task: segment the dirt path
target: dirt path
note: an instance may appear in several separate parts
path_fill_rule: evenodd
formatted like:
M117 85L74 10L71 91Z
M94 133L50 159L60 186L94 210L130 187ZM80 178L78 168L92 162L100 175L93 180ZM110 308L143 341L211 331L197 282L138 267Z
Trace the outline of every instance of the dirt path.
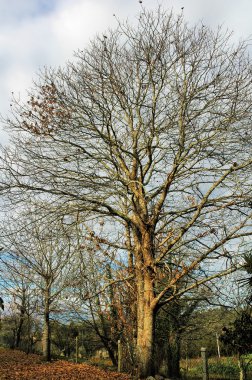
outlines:
M4 349L0 349L0 380L111 380L130 380L129 376L113 372L105 371L89 365L83 364L77 364L64 361L57 361L50 363L46 363L42 362L41 357L37 355L31 354L28 355L20 351Z

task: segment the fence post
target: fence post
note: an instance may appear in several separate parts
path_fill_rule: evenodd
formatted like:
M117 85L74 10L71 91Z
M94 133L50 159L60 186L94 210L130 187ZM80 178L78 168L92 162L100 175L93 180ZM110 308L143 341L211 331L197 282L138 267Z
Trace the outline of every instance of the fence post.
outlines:
M203 380L209 380L208 365L208 361L206 352L206 348L202 347L201 350L202 363L203 371Z
M122 347L121 340L118 340L118 372L121 372L122 370Z
M218 358L221 358L220 348L219 337L218 333L216 331L216 338L217 348L218 354Z

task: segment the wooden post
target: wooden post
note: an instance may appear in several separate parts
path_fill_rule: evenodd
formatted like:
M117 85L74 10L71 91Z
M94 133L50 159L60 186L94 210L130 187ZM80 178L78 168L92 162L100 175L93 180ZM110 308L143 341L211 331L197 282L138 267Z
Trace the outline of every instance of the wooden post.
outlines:
M217 345L218 357L219 359L221 357L220 348L219 340L219 336L217 332L216 333L216 341Z
M186 340L186 373L188 373L189 364L188 359L188 340Z
M75 339L76 340L75 344L76 342L76 363L78 363L79 348L78 341L78 334Z
M208 365L207 355L206 352L206 348L202 347L201 350L202 363L203 371L203 380L209 380Z
M122 347L121 340L118 340L118 372L121 372L122 370Z

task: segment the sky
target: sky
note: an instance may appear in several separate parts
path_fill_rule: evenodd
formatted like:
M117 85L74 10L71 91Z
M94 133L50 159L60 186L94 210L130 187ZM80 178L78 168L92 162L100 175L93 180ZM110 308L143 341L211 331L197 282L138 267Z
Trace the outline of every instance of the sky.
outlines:
M252 24L251 20L252 8L252 0L142 0L142 5L136 0L0 0L0 113L4 118L9 114L12 92L18 97L24 98L27 90L32 86L32 81L36 78L40 68L47 66L53 67L64 66L65 62L73 59L73 52L86 46L95 35L104 31L108 28L116 27L116 19L113 14L121 20L128 19L134 21L142 6L148 9L156 8L160 4L166 9L172 9L176 13L181 12L181 7L184 7L185 20L192 24L202 22L215 28L220 24L233 31L235 38L249 38L252 34ZM0 143L7 143L7 137L0 124Z

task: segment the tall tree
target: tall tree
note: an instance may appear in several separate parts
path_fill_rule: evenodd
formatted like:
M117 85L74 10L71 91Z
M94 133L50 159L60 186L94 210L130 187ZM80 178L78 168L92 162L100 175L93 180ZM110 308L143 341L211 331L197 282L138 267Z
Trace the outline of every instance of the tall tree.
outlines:
M76 53L74 62L66 65L65 69L53 70L45 69L26 104L13 99L13 117L5 121L12 134L11 146L2 150L1 161L1 189L15 202L30 195L41 200L50 196L52 210L63 215L78 212L91 220L103 218L112 245L116 243L121 253L125 252L124 264L129 259L128 265L135 280L137 303L137 351L139 375L142 379L153 372L154 322L158 308L188 291L217 276L221 276L235 270L234 249L230 243L251 234L251 183L250 179L252 162L248 137L250 129L252 105L251 65L245 41L233 46L230 41L230 35L219 28L214 32L204 25L189 27L184 21L182 15L176 16L159 8L156 12L141 11L136 27L119 21L118 28L94 39L87 48ZM226 261L226 265L211 265L217 260ZM181 281L189 275L191 281Z

